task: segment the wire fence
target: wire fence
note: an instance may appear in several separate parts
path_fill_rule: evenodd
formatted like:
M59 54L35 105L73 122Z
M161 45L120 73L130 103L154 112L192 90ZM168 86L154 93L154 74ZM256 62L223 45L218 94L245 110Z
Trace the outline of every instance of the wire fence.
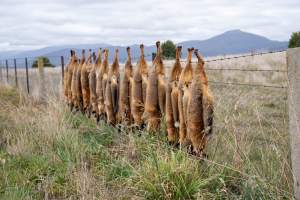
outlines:
M208 82L214 85L220 85L260 87L281 89L287 88L284 79L287 72L286 67L283 63L279 68L274 68L274 66L269 66L268 68L260 67L258 68L256 63L255 68L247 66L247 62L243 68L239 63L237 67L230 63L221 64L224 62L233 61L238 62L242 59L241 58L245 59L249 58L253 60L261 56L263 56L278 53L285 53L284 49L279 51L275 51L256 53L234 56L225 56L218 58L206 60L206 70L210 76L208 77L214 77ZM37 89L36 89L39 84L38 79L38 69L33 67L34 62L37 62L37 57L28 57L26 58L19 58L0 60L0 78L1 82L5 82L6 84L15 86L27 92L27 94L32 94L36 95ZM52 68L44 68L46 74L45 81L47 84L47 89L52 93L56 93L63 83L64 71L64 67L70 58L67 56L49 56L48 59L55 66ZM268 81L263 81L259 84L252 79L246 82L240 78L238 81L236 77L241 77L240 73L245 77L244 73L256 73L256 75L247 75L250 76L258 76L267 73L272 74L276 73L278 74L282 73L282 81L271 81L271 85ZM172 67L174 61L166 60L165 63L166 68L169 69ZM224 78L224 73L231 74L237 74L234 80L228 76ZM154 54L146 54L145 57L152 57L153 60ZM133 56L132 60L138 60L140 56ZM182 64L186 62L185 60L181 60ZM213 63L217 63L217 65L213 65ZM196 63L194 60L192 63Z

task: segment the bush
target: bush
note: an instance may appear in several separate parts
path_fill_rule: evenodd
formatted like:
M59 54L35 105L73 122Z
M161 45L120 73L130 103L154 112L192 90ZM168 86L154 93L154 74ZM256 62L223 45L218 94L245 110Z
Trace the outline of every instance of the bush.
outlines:
M174 43L170 40L168 40L162 44L162 53L164 57L165 58L170 59L175 58L176 51L176 47Z
M37 68L38 66L38 59L42 59L43 61L44 67L55 67L55 65L53 65L50 61L48 57L40 56L42 57L38 57L34 62L33 61L32 68Z
M289 41L289 46L287 47L291 48L300 47L300 31L298 32L293 32Z

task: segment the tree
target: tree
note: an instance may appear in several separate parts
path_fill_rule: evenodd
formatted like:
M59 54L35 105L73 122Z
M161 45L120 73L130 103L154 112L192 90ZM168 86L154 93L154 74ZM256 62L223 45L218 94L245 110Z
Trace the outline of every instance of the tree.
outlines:
M174 43L170 40L165 41L162 45L162 53L164 57L164 58L168 59L175 58L176 51L176 47Z
M291 48L300 47L300 31L298 32L293 32L289 41L289 43L288 47Z
M33 68L37 68L38 66L38 59L40 59L40 57L43 61L44 67L55 67L55 65L53 65L50 61L48 57L41 56L39 57L33 62L32 67Z

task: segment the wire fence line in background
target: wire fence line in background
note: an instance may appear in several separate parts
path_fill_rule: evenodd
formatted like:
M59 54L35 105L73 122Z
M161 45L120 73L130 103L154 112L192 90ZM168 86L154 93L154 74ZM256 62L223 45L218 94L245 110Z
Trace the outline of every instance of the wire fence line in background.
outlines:
M207 81L210 83L220 85L232 85L243 86L258 87L274 88L284 89L282 88L287 88L286 86L274 85L269 85L253 84L242 83L234 82L235 83L231 82L225 82L211 81Z
M6 83L13 86L19 87L19 81L20 77L24 78L25 75L25 81L22 81L21 86L25 86L24 91L30 94L32 88L30 84L34 83L32 74L39 75L33 71L32 64L39 58L35 57L28 57L24 58L20 58L8 59L0 60L1 69L0 74L0 79L3 83L5 79L4 75L4 71L6 71ZM233 85L240 86L259 87L274 88L283 89L287 87L283 85L269 85L250 83L244 83L235 81L233 82L227 82L215 80L211 80L210 83L214 85ZM229 71L252 72L270 72L287 73L287 70L279 69L260 69L226 68L217 68L207 67L206 70L211 71ZM57 81L62 84L64 80L65 62L69 62L70 57L60 56L47 56L48 58L55 59L55 64L57 71L60 66L60 77ZM285 50L281 50L279 51L272 51L268 52L254 53L243 55L227 57L220 58L208 60L204 62L209 63L220 61L236 59L248 57L253 57L262 55L278 53L287 51ZM145 57L150 57L151 55L153 60L155 54L146 54ZM141 56L136 56L131 59L139 59ZM14 74L10 73L12 67ZM22 74L24 68L26 72ZM181 62L186 62L185 60L181 60ZM9 61L13 61L10 65ZM192 63L196 63L194 60ZM51 76L51 74L48 75Z

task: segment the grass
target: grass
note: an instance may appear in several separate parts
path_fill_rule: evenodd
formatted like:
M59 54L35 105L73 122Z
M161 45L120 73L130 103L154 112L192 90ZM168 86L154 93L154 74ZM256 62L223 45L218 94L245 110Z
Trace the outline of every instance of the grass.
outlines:
M143 132L130 132L122 127L120 131L103 123L98 125L92 120L80 114L71 113L63 102L57 97L51 97L46 105L23 97L13 88L0 86L0 191L0 199L292 199L292 178L290 166L290 159L287 117L286 92L278 89L229 86L212 86L215 99L215 117L214 136L210 139L207 149L208 159L202 160L189 155L183 150L175 149L167 144L164 127L159 135L149 135Z

